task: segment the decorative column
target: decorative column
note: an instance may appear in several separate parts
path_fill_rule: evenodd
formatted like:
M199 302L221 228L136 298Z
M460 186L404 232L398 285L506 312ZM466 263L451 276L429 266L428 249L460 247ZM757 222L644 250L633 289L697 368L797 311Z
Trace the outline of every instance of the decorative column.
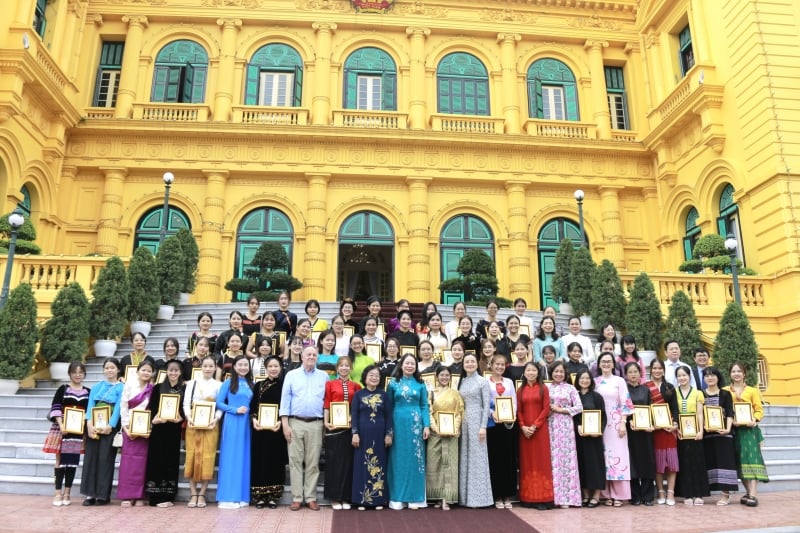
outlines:
M411 302L422 302L431 299L431 292L428 217L428 188L432 178L414 176L406 179L409 192L409 210L408 225L409 229L408 248L407 288L405 293Z
M104 173L105 179L104 189L100 211L100 218L98 224L98 234L95 249L96 253L103 255L118 255L119 226L121 219L124 181L128 173L127 168L119 167L101 167L100 170Z
M625 66L628 70L628 79L631 80L631 85L635 87L642 86L649 86L649 81L643 71L641 48L638 42L629 42L624 46L624 51L628 59ZM644 99L636 98L630 98L628 101L628 107L629 123L632 130L644 131L644 123L639 123L639 119L645 120L645 111L642 106Z
M333 33L337 28L336 23L324 23L316 22L311 25L317 35L314 83L315 87L315 92L312 99L312 125L325 125L329 124L331 112L330 87L331 67L331 38Z
M695 56L695 64L712 61L710 50L708 33L706 24L711 20L706 17L703 8L703 3L696 0L690 0L687 6L687 15L690 25L690 29L692 36L692 45Z
M511 134L519 134L521 130L520 121L520 109L517 86L517 76L515 58L515 43L521 40L521 35L510 33L499 33L496 41L501 43L501 58L503 105L502 109L505 121L505 132Z
M71 48L73 43L73 35L66 35L67 19L67 14L68 6L66 1L51 4L51 9L55 8L55 12L48 20L47 26L54 26L51 36L51 41L49 44L48 50L53 58L57 60L63 53L63 48ZM67 42L67 47L63 44Z
M222 44L219 65L219 74L216 95L215 93L213 121L226 121L230 120L233 102L234 74L236 46L236 35L238 30L242 25L241 19L217 19L216 24L222 27Z
M528 252L528 238L526 198L526 192L527 182L519 180L508 180L505 185L507 194L509 235L509 259L508 263L509 299L521 297L530 303L533 297L532 293L530 256Z
M203 170L207 182L203 215L202 233L199 245L200 256L197 282L197 301L206 302L213 302L220 301L220 291L222 284L220 273L222 269L221 261L222 235L224 228L225 202L225 193L226 183L229 177L229 172L222 170Z
M611 139L611 131L610 116L608 108L608 99L605 78L602 49L608 47L609 42L605 41L587 40L584 46L589 52L589 63L591 74L591 87L594 104L594 108L593 118L596 125L598 139Z
M606 257L618 268L624 267L624 253L622 231L620 216L619 191L624 188L621 186L601 186L599 190L601 197L601 213L603 233L605 237L605 249Z
M146 16L126 16L121 17L123 22L128 24L128 32L125 40L120 81L117 96L115 118L130 118L133 104L136 98L136 89L138 77L139 61L144 29L149 23Z
M426 37L430 35L430 29L419 27L410 27L405 30L410 40L410 90L409 113L409 129L426 129L426 120L427 114L425 92L425 51L424 47Z
M665 60L661 57L660 34L656 31L652 29L644 35L645 53L649 77L651 81L650 85L651 89L650 93L653 102L657 104L661 102L665 92L662 68Z
M22 25L28 27L32 26L35 12L35 0L17 0L16 19L15 17L14 25Z
M306 230L306 244L304 254L304 274L303 283L306 299L314 298L322 301L326 296L325 289L326 271L326 248L325 233L327 225L327 188L330 178L330 174L318 173L306 173L306 178L308 182L308 196ZM335 264L334 267L334 275L330 277L335 280Z

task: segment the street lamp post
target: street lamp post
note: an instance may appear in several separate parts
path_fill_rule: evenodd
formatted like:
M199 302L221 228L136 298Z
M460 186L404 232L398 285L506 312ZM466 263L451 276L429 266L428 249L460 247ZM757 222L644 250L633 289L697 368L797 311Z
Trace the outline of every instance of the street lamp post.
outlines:
M741 307L741 297L738 276L737 254L738 242L732 233L728 233L724 242L726 250L728 250L731 262L731 268L734 298L735 302Z
M169 172L165 172L163 175L163 181L165 185L165 191L163 208L162 213L162 221L160 234L159 245L162 244L166 236L169 213L168 211L169 207L169 201L170 189L174 179L173 173Z
M24 224L24 218L21 211L17 208L7 219L11 228L11 232L8 251L8 258L4 278L2 290L0 294L0 310L4 307L8 299L11 274L12 269L18 230Z
M584 191L579 189L575 191L574 196L577 202L579 219L581 246L584 247L586 246L586 242L584 226L583 207L582 207L584 196Z

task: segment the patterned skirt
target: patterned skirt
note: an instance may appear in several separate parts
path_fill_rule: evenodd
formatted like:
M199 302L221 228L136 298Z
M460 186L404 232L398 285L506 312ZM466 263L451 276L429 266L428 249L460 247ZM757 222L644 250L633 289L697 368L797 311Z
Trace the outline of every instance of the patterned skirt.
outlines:
M763 458L761 451L761 443L764 439L759 426L752 427L738 426L734 438L735 448L738 460L737 465L738 475L741 480L749 480L754 479L765 483L769 481Z

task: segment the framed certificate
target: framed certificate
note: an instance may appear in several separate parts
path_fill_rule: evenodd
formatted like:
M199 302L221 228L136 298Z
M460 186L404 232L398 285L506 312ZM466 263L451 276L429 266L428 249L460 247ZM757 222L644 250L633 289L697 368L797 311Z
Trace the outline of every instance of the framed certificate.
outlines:
M663 403L661 404L653 404L650 406L654 429L672 429L673 425L673 422L669 406L668 404Z
M704 429L708 431L720 431L725 429L726 423L722 407L716 406L704 406Z
M277 332L278 345L280 346L284 346L286 342L286 340L287 332L282 330Z
M270 429L275 428L278 424L279 404L259 404L258 409L258 415L257 422L262 429Z
M130 411L130 421L128 429L129 436L147 436L150 434L151 424L151 414L149 410L139 409L134 409Z
M158 418L169 421L177 421L180 417L180 394L162 394L159 401Z
M452 353L450 349L446 349L442 350L442 362L443 362L448 365L453 363L452 362Z
M104 406L96 407L92 408L92 424L95 430L102 430L108 427L111 415L111 408L108 404Z
M336 428L350 428L350 423L349 402L331 402L329 408L330 424Z
M515 380L515 390L519 390L523 385L524 384L524 380L520 379L521 380Z
M600 410L582 410L581 424L583 436L602 436L602 414Z
M651 420L651 413L650 406L646 405L634 405L634 411L631 420L631 428L634 430L650 430L653 428Z
M215 402L203 401L195 401L192 410L192 425L196 428L209 428L209 427L214 419L216 407Z
M192 368L191 379L196 381L202 379L203 375L202 367Z
M440 411L436 413L436 418L439 436L456 436L455 419L455 413L451 412L442 412Z
M519 327L518 331L520 335L527 335L530 339L531 337L531 333L529 325L525 324L521 324Z
M365 346L366 354L377 363L381 362L382 354L382 345L379 343L366 343Z
M509 396L499 396L495 398L495 415L497 420L502 423L511 423L515 422L515 416L513 402L512 398Z
M355 328L352 326L344 326L343 329L343 336L348 338L352 336L355 332Z
M85 422L85 410L74 407L65 407L63 414L64 433L79 435L83 435Z
M680 414L679 417L680 438L684 440L695 439L697 435L698 428L696 414Z
M254 384L267 379L267 376L265 375L255 375L254 374L253 379Z
M578 373L570 373L569 375L570 385L571 383L574 387L575 385L575 381L577 374Z
M434 372L429 372L420 375L420 377L426 386L429 391L434 390L436 385L436 380Z
M385 341L386 336L385 331L385 327L383 323L378 323L377 326L375 335L380 339Z
M417 353L417 348L414 346L400 346L400 355L401 357L407 354L409 354L415 357L416 357Z
M734 425L751 425L755 420L752 405L748 402L734 402L733 406L734 408Z
M280 356L280 346L278 337L273 337L270 342L271 344L271 352L272 354Z
M124 375L123 379L125 383L133 382L137 377L137 366L133 365L127 365L125 369Z
M394 378L390 376L386 376L385 378L384 385L384 390L388 390L390 383L394 381Z
M312 331L311 336L313 341L315 345L317 344L321 333L323 332L319 331Z
M460 375L452 375L451 373L450 384L450 388L456 390L458 390L459 385L461 377Z
M159 370L156 379L156 384L158 384L163 383L166 379L166 371L164 370Z

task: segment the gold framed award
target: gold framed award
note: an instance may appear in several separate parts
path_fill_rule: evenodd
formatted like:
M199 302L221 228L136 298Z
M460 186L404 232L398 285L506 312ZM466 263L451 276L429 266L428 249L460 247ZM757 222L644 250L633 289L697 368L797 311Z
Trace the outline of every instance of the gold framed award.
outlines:
M168 421L178 421L180 418L180 394L161 394L159 401L158 418Z
M197 381L202 379L203 375L203 371L201 367L197 367L192 369L191 378L191 380Z
M352 326L344 326L343 329L343 337L347 338L352 337L355 333L355 328Z
M515 417L513 401L512 397L508 396L499 396L495 398L495 416L498 422L503 423L511 423L515 422Z
M734 402L733 406L734 410L734 425L749 425L755 422L754 414L752 404L748 402Z
M137 365L127 365L125 369L123 380L126 383L134 383L137 378Z
M650 406L654 429L665 429L670 430L673 426L673 422L671 412L668 404L664 403L659 404L653 404Z
M601 410L583 410L581 420L582 436L602 436L602 414Z
M379 343L365 343L365 347L366 353L375 363L380 363L382 356L382 345Z
M691 440L695 439L698 433L698 429L697 418L695 414L680 414L679 419L680 439L685 440Z
M439 436L457 436L455 425L455 412L446 412L438 411L436 414L436 418Z
M408 354L412 355L412 356L416 357L417 353L417 348L414 346L400 346L400 357L402 357Z
M216 407L215 402L205 401L195 401L192 410L192 425L196 428L204 429L210 427L214 419Z
M63 412L63 417L64 433L79 435L83 435L85 423L85 410L75 407L66 407Z
M341 429L350 428L350 423L349 402L331 402L329 408L329 422L334 428Z
M320 331L312 331L311 336L312 339L315 345L319 343L318 342L320 336L322 332Z
M704 429L707 431L722 431L725 429L726 423L722 407L718 406L703 406L704 418Z
M93 407L91 412L93 428L97 431L103 430L109 425L111 416L111 408L108 404L103 406Z
M444 363L448 365L452 364L453 360L452 359L452 353L450 349L444 349L441 353L441 357L442 357L441 361Z
M519 335L525 335L531 338L531 335L530 326L526 324L520 324L518 331Z
M387 391L388 391L390 385L394 380L395 379L391 376L387 376L385 377L384 386L384 390Z
M523 386L525 381L522 379L517 379L519 380L515 380L515 390L517 390L517 391Z
M375 336L384 341L386 340L385 327L383 323L382 322L377 324Z
M652 430L653 428L651 418L651 410L649 405L634 405L634 411L631 420L631 428L634 430Z
M455 390L459 390L458 389L460 383L461 377L460 375L455 375L451 374L450 383L450 388Z
M164 370L159 370L156 379L155 384L159 384L163 383L166 379L167 378L166 371Z
M134 409L130 411L130 420L128 429L128 433L131 437L138 436L147 436L150 434L151 424L151 414L149 410L141 409Z
M436 378L434 372L427 372L420 375L421 380L429 391L434 390L436 385Z
M257 422L261 429L273 429L278 425L279 405L277 404L258 404L258 415Z

